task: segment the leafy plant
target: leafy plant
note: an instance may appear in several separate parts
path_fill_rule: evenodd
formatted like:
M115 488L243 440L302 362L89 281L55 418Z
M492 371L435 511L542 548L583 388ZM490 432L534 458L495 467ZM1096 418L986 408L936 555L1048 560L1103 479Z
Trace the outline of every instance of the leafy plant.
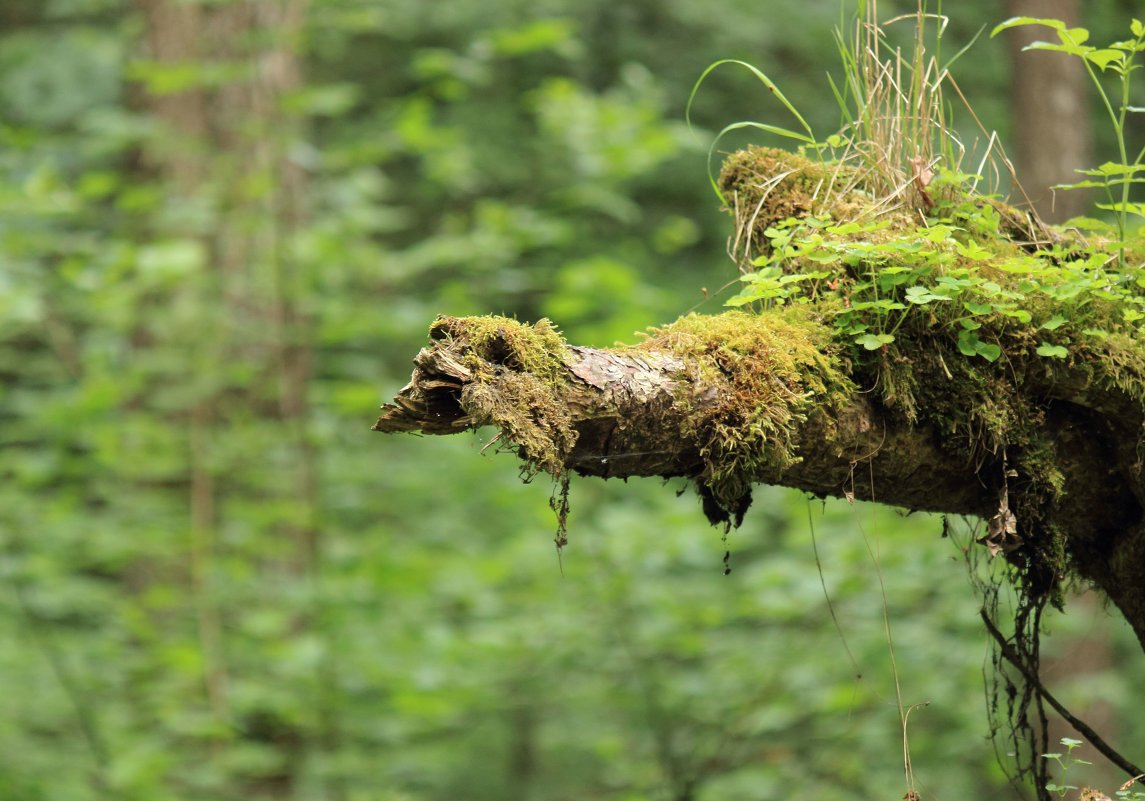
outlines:
M736 202L749 210L746 224L753 227L769 194L783 192L782 182L803 180L812 198L809 213L760 225L749 238L741 266L743 287L726 305L761 307L826 300L834 310L837 335L864 351L879 351L895 342L900 329L914 318L932 330L945 331L956 353L993 362L1001 358L1007 343L1046 360L1068 360L1079 346L1101 340L1114 331L1141 333L1145 312L1142 278L1126 269L1127 215L1145 216L1145 204L1130 202L1130 185L1145 182L1145 148L1130 162L1125 137L1127 113L1143 110L1129 105L1129 81L1136 54L1145 49L1145 26L1135 19L1130 26L1135 38L1100 49L1085 44L1089 32L1052 20L1018 17L998 26L993 33L1022 24L1045 24L1057 30L1063 44L1030 47L1062 50L1082 57L1099 90L1117 134L1120 160L1086 172L1087 180L1071 186L1103 186L1109 202L1097 205L1118 215L1116 270L1111 268L1108 249L1090 247L1083 238L1045 234L1035 220L1032 236L1042 243L1033 251L1013 246L1015 221L1022 215L976 190L981 175L960 172L961 144L948 125L949 109L942 99L943 86L955 86L948 67L965 49L944 64L926 48L940 52L947 19L920 2L917 12L880 23L873 3L862 3L849 38L838 27L836 37L845 78L830 85L844 121L839 133L820 143L805 120L769 77L744 62L717 61L695 83L689 105L704 78L719 65L733 62L750 70L802 125L805 132L745 121L726 126L716 139L737 128L749 127L795 140L825 158L826 174L799 178L799 164L772 169L762 197L745 201L741 185ZM908 57L888 44L887 25L903 20L915 21L914 49ZM1098 81L1097 67L1121 77L1121 101L1117 109ZM839 211L830 198L844 196L856 188L867 212ZM921 226L893 216L905 209Z
M1048 791L1056 794L1060 797L1064 797L1069 790L1078 790L1077 786L1065 784L1067 775L1072 768L1083 765L1089 765L1093 763L1072 755L1074 750L1081 745L1081 741L1072 738L1064 737L1059 741L1066 749L1065 754L1054 752L1043 754L1043 758L1057 762L1060 767L1060 780L1064 784L1049 783L1045 786Z
M1035 41L1022 49L1062 52L1079 58L1096 88L1110 122L1118 147L1119 161L1105 163L1096 168L1078 171L1088 179L1055 187L1063 189L1098 188L1104 190L1108 202L1097 204L1098 208L1114 212L1119 240L1119 266L1125 267L1125 243L1127 235L1127 219L1130 214L1145 218L1145 203L1130 202L1130 187L1134 184L1145 184L1144 146L1130 162L1126 142L1126 122L1128 114L1145 112L1145 107L1130 106L1130 89L1132 73L1142 65L1135 63L1137 54L1145 52L1145 23L1133 18L1130 24L1131 39L1114 42L1104 48L1087 44L1091 34L1086 28L1070 27L1059 19L1021 16L1009 19L994 28L992 37L1007 29L1032 25L1046 26L1057 32L1058 43ZM1116 75L1120 85L1120 95L1111 99L1096 70Z

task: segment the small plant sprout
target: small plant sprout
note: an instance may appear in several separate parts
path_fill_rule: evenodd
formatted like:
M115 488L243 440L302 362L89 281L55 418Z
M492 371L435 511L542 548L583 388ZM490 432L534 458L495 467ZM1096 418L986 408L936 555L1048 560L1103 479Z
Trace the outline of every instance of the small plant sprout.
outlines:
M1064 737L1060 741L1061 745L1065 747L1065 753L1055 752L1043 754L1043 758L1057 762L1060 768L1060 778L1061 784L1049 783L1045 786L1047 791L1057 794L1059 798L1065 796L1069 790L1078 790L1077 786L1065 784L1066 777L1072 767L1093 764L1081 758L1072 756L1073 751L1082 744L1080 740Z

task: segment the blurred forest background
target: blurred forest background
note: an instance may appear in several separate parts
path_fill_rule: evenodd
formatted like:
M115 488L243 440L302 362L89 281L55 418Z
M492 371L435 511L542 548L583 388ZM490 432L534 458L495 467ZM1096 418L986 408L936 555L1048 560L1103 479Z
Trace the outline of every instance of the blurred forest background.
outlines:
M723 253L730 227L709 187L704 159L713 131L741 118L791 124L747 72L716 72L698 96L691 133L683 109L694 80L716 58L740 58L764 68L824 136L840 121L824 74L836 68L837 4L738 0L2 0L0 33L0 801L98 799L567 800L901 798L904 746L884 610L905 705L912 705L908 748L923 799L1017 798L996 759L982 678L990 660L963 554L972 537L959 520L944 539L942 520L762 488L744 526L728 538L733 573L723 577L721 532L706 526L696 498L673 484L573 481L570 542L558 566L547 481L521 486L512 456L479 453L493 432L449 438L382 437L369 431L378 404L399 389L436 313L551 316L575 343L605 346L692 309L716 313L736 270ZM1048 685L1132 758L1142 759L1145 661L1125 626L1092 597L1051 618L1042 664ZM1006 40L981 38L955 70L979 117L1013 143L1018 99L1040 96L1013 71ZM956 5L943 46L951 53L1014 12L1016 3L964 0ZM1136 0L1086 2L1083 21L1100 41L1123 37ZM1094 152L1110 154L1091 95L1058 122ZM1057 0L1016 10L1059 15L1080 4Z

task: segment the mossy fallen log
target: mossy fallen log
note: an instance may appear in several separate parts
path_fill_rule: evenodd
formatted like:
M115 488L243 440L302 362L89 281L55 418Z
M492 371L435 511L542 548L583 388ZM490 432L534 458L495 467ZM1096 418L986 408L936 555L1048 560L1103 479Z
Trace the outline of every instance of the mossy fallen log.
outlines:
M1140 499L1122 471L1137 467L1132 441L1122 438L1126 424L1086 405L1090 386L1035 381L1026 389L1044 401L1042 451L1004 454L977 451L964 435L906 421L883 410L872 393L858 391L829 342L825 327L796 313L759 315L732 312L713 317L692 316L657 331L640 345L611 350L566 345L546 320L531 326L500 317L438 318L431 330L432 343L417 355L412 379L382 411L374 430L449 434L484 425L497 426L531 470L608 478L639 476L686 477L694 482L711 522L738 524L750 502L752 483L772 483L819 494L873 500L910 509L974 515L994 521L990 543L1012 558L1022 557L1046 573L1028 579L1053 584L1069 563L1109 593L1141 633L1143 603L1140 573L1143 536ZM1030 470L1051 470L1058 492L1048 499L1042 487L1046 480Z
M855 466L876 463L894 487L880 500L913 508L976 514L989 512L993 498L980 484L964 481L965 470L952 464L937 440L900 427L882 427L868 395L857 391L829 347L826 329L799 312L761 316L734 311L710 317L691 315L654 332L640 345L611 350L565 345L546 320L531 326L501 317L439 318L430 329L432 344L417 355L412 380L381 413L374 430L448 434L488 424L500 428L530 468L557 476L566 471L605 478L642 476L685 477L695 481L712 523L743 517L754 483L781 483L821 495L869 497L865 473L856 481Z
M935 184L915 188L927 193L927 214L865 195L861 174L758 148L729 158L720 182L736 225L745 289L736 300L745 310L709 316L691 315L651 332L637 345L602 350L568 345L547 320L530 325L499 317L439 318L430 329L431 344L417 355L412 380L383 411L374 429L445 434L483 425L497 426L531 471L604 477L682 476L692 480L713 523L739 524L756 483L778 484L813 493L874 500L910 509L974 515L988 521L983 543L1015 565L1024 594L1037 600L1055 597L1064 580L1077 576L1102 588L1129 620L1145 647L1145 557L1145 351L1142 347L1142 266L1136 261L1113 266L1108 241L1095 234L1047 228L1006 205Z

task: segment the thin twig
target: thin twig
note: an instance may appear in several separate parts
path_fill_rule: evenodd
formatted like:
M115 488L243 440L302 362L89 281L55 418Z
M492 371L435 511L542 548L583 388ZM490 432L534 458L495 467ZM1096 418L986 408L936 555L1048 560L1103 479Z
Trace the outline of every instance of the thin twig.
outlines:
M1145 773L1109 745L1089 726L1069 712L1043 685L1038 677L1013 650L1006 638L997 628L983 608L980 615L988 631L997 643L1003 657L1022 673L1026 680L1048 704L1080 734L1084 737L1108 760L1123 770L1136 781L1140 781Z

